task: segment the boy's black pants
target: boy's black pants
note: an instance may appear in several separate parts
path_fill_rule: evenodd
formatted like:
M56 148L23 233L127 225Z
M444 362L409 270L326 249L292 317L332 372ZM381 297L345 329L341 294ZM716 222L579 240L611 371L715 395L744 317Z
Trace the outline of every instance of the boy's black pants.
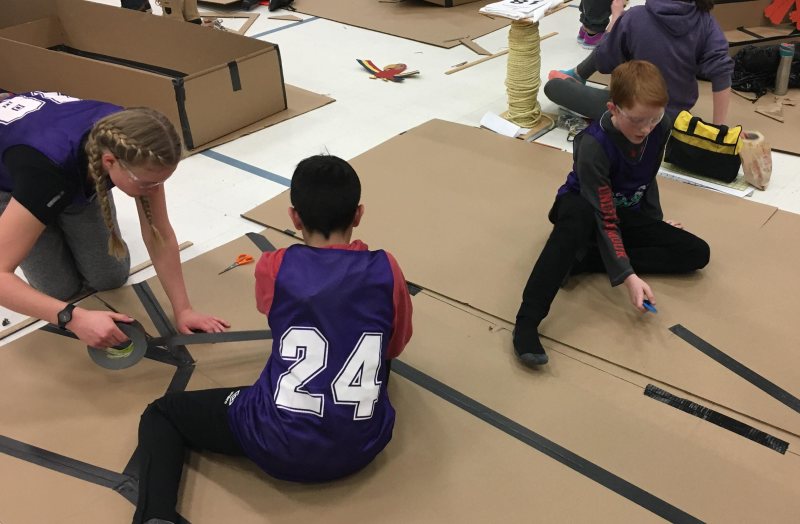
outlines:
M141 524L152 518L157 518L178 523L176 509L177 499L187 448L197 451L203 450L230 455L244 455L230 428L227 418L229 396L247 387L239 387L170 393L150 404L142 414L139 427L139 445L136 452L139 462L139 493L136 511L133 520L133 524Z
M534 267L523 292L522 303L517 316L517 324L523 323L528 327L538 326L548 313L552 302L561 284L569 273L594 272L606 272L596 242L597 228L594 208L580 194L568 193L557 197L549 216L555 226ZM652 274L687 273L704 267L709 261L710 252L708 244L697 236L649 216L639 211L619 207L617 211L622 240L636 274Z

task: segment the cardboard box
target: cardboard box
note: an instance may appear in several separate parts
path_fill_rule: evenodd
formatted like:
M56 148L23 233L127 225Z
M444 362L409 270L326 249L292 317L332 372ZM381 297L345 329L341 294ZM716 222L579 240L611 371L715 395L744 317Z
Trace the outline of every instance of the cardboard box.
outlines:
M35 9L27 11L26 0L4 0L18 15L3 18L3 23L12 19L29 21L0 30L0 69L3 73L2 88L18 92L37 90L63 92L81 98L102 100L125 106L148 106L163 112L182 133L186 150L196 151L211 143L230 140L244 134L242 130L287 108L279 48L273 44L237 35L165 19L153 15L80 0L51 0L45 3L34 1Z

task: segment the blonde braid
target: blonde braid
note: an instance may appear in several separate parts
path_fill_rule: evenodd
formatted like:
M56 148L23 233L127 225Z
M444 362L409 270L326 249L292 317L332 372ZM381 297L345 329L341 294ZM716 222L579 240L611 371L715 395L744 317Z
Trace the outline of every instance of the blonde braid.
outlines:
M108 253L119 259L123 259L128 252L116 226L108 196L108 175L103 171L102 164L102 151L95 140L91 137L87 141L86 148L88 159L88 170L91 178L95 186L96 195L101 208L102 215L105 223L109 230Z
M140 202L146 218L150 227L151 232L155 240L159 245L163 244L163 238L158 230L155 226L153 222L152 212L151 205L149 198L141 196L143 197L138 197L139 202Z
M108 175L103 171L101 158L103 151L108 151L127 167L146 166L173 167L177 165L183 155L180 139L174 127L163 114L148 108L132 108L107 116L96 123L88 138L86 148L90 161L90 172L94 182L106 223L112 231L108 251L117 256L118 244L122 246L124 257L124 244L113 226L113 221L106 187ZM146 197L137 197L156 243L163 243L163 238L154 223L150 200Z

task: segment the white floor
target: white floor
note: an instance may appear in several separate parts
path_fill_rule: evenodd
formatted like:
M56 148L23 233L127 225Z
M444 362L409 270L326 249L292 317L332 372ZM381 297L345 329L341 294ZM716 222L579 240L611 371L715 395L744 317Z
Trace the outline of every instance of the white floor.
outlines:
M279 44L287 83L336 98L333 104L221 146L213 151L290 180L295 165L306 156L326 152L350 159L404 131L435 117L475 126L488 110L499 114L507 108L505 91L506 57L500 57L449 76L443 73L454 65L480 57L463 46L447 50L318 18L304 23L269 20L266 6L255 9L262 14L246 34ZM181 255L186 260L260 227L241 218L240 214L284 191L287 187L201 154L185 159L166 185L171 219L179 239L194 244ZM589 53L574 41L579 26L577 0L571 6L545 18L540 25L540 35L555 31L559 34L541 43L542 77L551 69L574 66ZM751 199L800 214L800 157L774 153L772 182L766 192L755 191ZM119 193L116 198L122 231L130 246L134 265L148 258L139 234L133 200ZM372 80L356 62L357 58L371 59L380 66L401 61L422 74L399 84ZM507 47L507 28L475 40L488 51L497 52ZM564 131L554 130L537 141L571 151ZM22 317L0 307L0 317L16 322ZM555 112L555 106L540 93L540 101L545 111ZM152 277L152 268L133 276L132 282ZM410 167L426 159L406 158ZM0 345L29 331L32 327L4 340ZM118 0L95 0L117 6ZM491 173L487 173L486 184L491 184ZM536 176L535 166L531 166L531 176ZM644 3L635 0L630 5Z

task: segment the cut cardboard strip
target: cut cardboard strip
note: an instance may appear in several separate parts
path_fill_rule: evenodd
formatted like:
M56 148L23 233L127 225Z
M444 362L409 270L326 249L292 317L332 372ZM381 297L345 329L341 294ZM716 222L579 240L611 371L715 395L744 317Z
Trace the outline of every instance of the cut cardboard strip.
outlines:
M387 3L374 0L295 0L294 7L299 12L375 31L450 49L462 43L458 40L466 35L477 38L508 25L510 21L502 18L492 19L479 14L477 10L494 0L480 0L472 3L446 8L440 7L421 0L407 0L397 3Z
M388 141L350 161L362 179L362 199L368 210L357 234L368 243L380 245L391 231L391 248L410 282L513 323L522 289L552 228L546 218L555 194L571 167L571 155L545 147L504 138L479 129L433 120ZM800 436L800 419L793 411L683 343L668 331L669 326L692 319L703 327L714 326L708 337L740 360L777 383L793 388L800 383L798 357L786 356L788 341L793 339L791 309L782 296L779 307L750 276L752 268L773 267L786 250L785 241L771 240L758 241L759 248L741 249L765 233L761 230L777 209L662 179L658 182L666 216L676 218L712 245L712 266L696 275L647 278L659 300L659 315L641 318L631 307L622 289L610 287L605 275L578 277L570 288L560 292L540 331L546 336ZM292 228L284 211L289 204L288 191L247 213L245 217L280 231ZM391 160L411 156L429 159L411 172ZM770 280L791 279L790 258L775 273L768 271ZM409 200L426 212L409 217L407 210ZM798 235L789 224L779 230L788 238ZM397 228L397 216L405 217L404 228ZM480 243L482 256L475 256L476 238Z

